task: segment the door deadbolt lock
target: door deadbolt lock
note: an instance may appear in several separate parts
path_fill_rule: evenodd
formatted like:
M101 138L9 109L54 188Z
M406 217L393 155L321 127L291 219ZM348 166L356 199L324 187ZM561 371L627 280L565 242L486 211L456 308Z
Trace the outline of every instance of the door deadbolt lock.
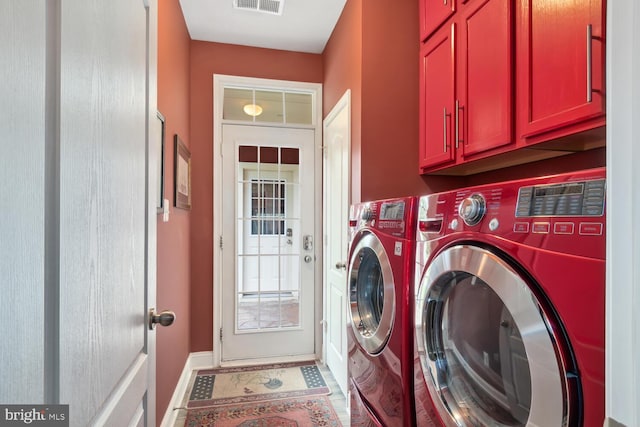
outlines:
M313 248L313 236L309 235L305 235L303 239L303 249L307 251L311 251Z
M175 313L169 310L165 310L159 313L156 312L155 308L149 309L149 329L153 330L158 323L162 326L170 326L175 320Z

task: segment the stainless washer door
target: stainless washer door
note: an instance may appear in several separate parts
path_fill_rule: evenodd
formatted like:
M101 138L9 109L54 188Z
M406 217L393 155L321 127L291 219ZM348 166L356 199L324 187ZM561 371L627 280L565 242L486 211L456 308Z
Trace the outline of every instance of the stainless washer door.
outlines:
M523 278L506 262L488 250L468 245L458 245L445 250L430 263L416 291L415 323L418 351L425 381L443 420L449 426L569 426L568 390L564 365L558 358L555 343L560 337L553 337L541 305Z
M387 342L392 330L395 316L395 289L392 271L388 256L381 242L374 234L368 233L359 240L353 251L349 265L349 281L351 325L354 331L355 336L362 348L370 354L377 354L382 350Z

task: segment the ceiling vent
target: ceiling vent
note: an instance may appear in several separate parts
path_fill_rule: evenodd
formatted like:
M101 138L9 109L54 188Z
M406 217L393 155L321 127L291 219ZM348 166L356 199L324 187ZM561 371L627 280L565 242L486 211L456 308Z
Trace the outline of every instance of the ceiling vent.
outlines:
M283 9L284 0L233 0L234 8L244 10L248 10L270 14L277 15L282 15Z

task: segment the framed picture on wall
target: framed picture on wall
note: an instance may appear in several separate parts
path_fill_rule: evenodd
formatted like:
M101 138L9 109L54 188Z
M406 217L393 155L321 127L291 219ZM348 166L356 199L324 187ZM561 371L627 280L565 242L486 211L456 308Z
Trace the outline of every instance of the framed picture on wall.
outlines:
M158 157L156 162L157 174L157 190L156 188L157 196L157 213L163 213L164 193L164 164L165 130L165 117L157 110L157 118L156 125L158 129L156 134L158 137L156 144L156 153Z
M174 206L178 208L189 210L191 209L191 155L186 146L177 134L174 137L175 146L174 167L174 184L175 188L174 195Z

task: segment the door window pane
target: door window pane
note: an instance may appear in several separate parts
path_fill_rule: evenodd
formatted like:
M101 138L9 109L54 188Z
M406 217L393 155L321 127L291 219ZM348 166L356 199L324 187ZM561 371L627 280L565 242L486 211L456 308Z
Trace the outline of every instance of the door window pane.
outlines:
M300 256L301 240L299 230L300 225L299 164L299 150L295 148L284 148L269 146L246 146L238 146L237 185L238 193L236 244L237 251L236 316L236 327L238 331L253 332L269 332L276 328L300 327Z
M252 117L247 115L243 110L243 106L253 104L253 90L248 89L224 88L223 113L223 119L228 120L232 120L253 121Z
M308 93L285 93L285 103L286 119L287 123L298 124L306 124L311 125L313 122L312 117L313 110L312 95Z
M314 125L313 114L314 110L313 106L314 98L313 93L286 92L282 91L262 90L247 88L228 87L224 89L223 110L223 119L227 120L257 123L272 123Z
M262 114L255 116L255 122L285 123L284 116L283 91L262 91L256 90L255 93L256 104L262 108Z
M285 207L286 207L285 198L286 197L284 180L252 180L251 214L252 218L257 218L252 221L252 235L279 235L285 233L285 222L283 218L286 216Z

